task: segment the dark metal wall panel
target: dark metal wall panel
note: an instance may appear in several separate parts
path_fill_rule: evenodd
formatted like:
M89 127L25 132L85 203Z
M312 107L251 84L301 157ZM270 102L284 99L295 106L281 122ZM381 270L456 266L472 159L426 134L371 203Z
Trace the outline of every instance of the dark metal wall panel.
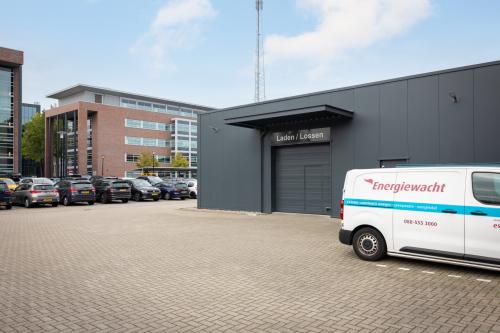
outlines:
M282 212L329 214L329 210L331 201L331 185L330 150L329 145L305 145L276 148L274 149L275 159L275 210Z
M440 152L440 162L445 163L465 163L474 161L473 128L473 108L474 104L473 91L473 70L465 70L467 71L453 72L439 75L439 114L440 136L439 140ZM450 93L455 94L459 98L458 103L454 103L450 97Z
M396 159L408 157L408 133L407 110L407 81L402 81L385 84L380 86L380 159Z
M260 184L260 155L259 132L255 130L234 127L224 125L225 113L213 113L200 117L200 139L202 150L200 158L200 197L199 208L214 208L232 210L239 210L260 211L260 195L261 191Z
M488 162L500 162L500 149L497 144L500 143L500 65L476 69L474 75L474 146L475 156L474 160L481 163Z
M430 76L430 77L416 78L408 81L408 155L410 163L435 163L439 162L439 138L438 85L438 76Z
M352 121L352 129L354 132L354 160L356 168L373 168L378 166L380 135L379 91L379 86L371 86L355 89L355 112Z
M354 137L355 133L352 129L352 120L342 120L334 123L332 131L331 157L332 163L332 202L331 204L333 216L338 216L340 208L339 203L342 197L342 192L345 176L347 171L354 168ZM331 94L331 104L347 110L354 110L354 90L347 90Z

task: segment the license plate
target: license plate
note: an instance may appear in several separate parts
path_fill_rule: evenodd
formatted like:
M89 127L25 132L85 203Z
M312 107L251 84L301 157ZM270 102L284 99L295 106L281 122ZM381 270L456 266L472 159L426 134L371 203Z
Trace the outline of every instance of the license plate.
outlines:
M152 193L152 196L157 196L159 194L157 193Z
M118 191L122 192L126 192L126 189L121 189Z
M81 194L85 194L85 195L89 194L89 191L82 191Z
M52 202L52 199L50 198L46 198L42 200L45 202Z
M187 194L187 191L181 191L182 194Z

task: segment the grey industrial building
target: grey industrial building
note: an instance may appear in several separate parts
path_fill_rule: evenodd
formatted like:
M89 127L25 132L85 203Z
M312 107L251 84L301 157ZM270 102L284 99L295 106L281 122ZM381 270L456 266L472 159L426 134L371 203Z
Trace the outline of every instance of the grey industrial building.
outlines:
M338 215L345 173L350 169L388 167L404 163L500 163L500 61L493 62L314 93L218 110L199 115L198 143L199 157L199 208L252 211L269 213L275 211Z

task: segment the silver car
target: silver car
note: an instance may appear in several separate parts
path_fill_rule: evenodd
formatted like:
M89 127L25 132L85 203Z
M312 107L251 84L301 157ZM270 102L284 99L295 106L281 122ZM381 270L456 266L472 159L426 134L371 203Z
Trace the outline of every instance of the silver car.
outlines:
M23 205L27 208L33 207L35 205L39 205L46 204L54 206L52 207L57 207L59 202L59 194L52 184L41 184L25 183L20 185L19 185L13 193L13 204Z

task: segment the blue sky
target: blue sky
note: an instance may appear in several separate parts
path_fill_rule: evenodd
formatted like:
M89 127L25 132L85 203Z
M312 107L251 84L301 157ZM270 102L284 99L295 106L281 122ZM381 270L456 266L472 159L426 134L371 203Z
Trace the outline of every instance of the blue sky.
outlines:
M38 101L45 107L54 102L44 97L50 93L78 83L83 83L219 107L249 103L253 101L254 86L253 71L255 43L255 5L253 0L17 0L2 5L3 14L0 23L0 46L23 50L25 54L23 100L27 102ZM264 31L266 38L266 83L268 99L276 98L459 66L496 60L500 60L500 1L416 0L264 0Z

